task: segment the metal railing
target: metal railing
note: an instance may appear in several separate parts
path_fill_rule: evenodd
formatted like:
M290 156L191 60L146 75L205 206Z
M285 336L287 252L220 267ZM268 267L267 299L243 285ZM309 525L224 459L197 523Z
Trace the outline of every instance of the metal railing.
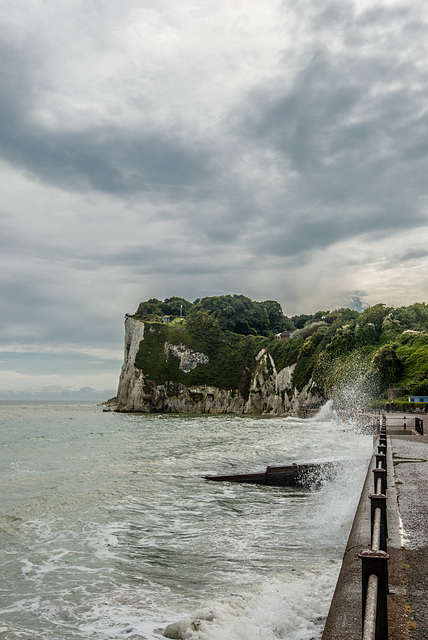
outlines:
M362 562L362 615L363 621L362 640L388 640L388 632L387 603L388 585L388 566L387 539L388 535L387 524L386 494L387 486L387 451L386 424L381 424L375 460L374 477L374 493L369 496L371 503L371 548L361 551L358 555Z
M415 431L421 435L424 435L423 419L416 416L413 417L388 415L388 418L383 414L381 419L377 420L378 425L381 424L385 427L388 422L388 426L392 428L398 428L402 427L405 434L407 432L408 422L410 419L410 426L412 426L412 421L414 421L414 427Z

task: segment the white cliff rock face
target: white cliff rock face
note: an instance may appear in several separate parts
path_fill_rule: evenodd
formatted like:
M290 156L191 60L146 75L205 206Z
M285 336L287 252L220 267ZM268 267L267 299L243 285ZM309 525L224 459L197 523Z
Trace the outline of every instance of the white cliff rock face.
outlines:
M141 341L144 337L145 324L130 317L125 317L125 334L124 363L120 374L117 398L118 406L123 408L126 411L137 411L143 391L144 377L141 371L135 367L135 360Z
M124 364L121 371L117 398L119 411L132 412L222 413L238 413L279 415L286 414L300 415L317 408L319 404L319 397L312 381L299 393L292 385L292 380L295 364L277 371L272 357L264 348L256 355L256 366L250 381L250 390L248 398L244 398L237 389L221 389L207 385L188 386L177 382L168 382L164 384L156 384L148 379L135 365L135 359L141 342L144 338L145 327L144 323L131 317L125 317L125 353ZM164 352L167 358L178 357L181 372L188 373L200 365L207 364L209 360L206 354L196 352L182 344L178 346L165 341Z
M179 369L187 374L194 369L195 369L198 364L207 364L209 361L209 357L202 353L196 352L184 346L183 344L175 345L168 342L165 342L164 350L168 360L169 356L175 356L179 358Z

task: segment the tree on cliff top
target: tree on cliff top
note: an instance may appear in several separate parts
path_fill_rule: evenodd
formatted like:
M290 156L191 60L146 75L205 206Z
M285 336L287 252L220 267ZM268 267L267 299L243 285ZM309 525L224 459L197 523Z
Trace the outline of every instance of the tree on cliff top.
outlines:
M184 317L192 306L192 303L180 297L173 296L162 301L154 298L148 300L140 303L135 315L141 317L151 317L167 315L174 316L180 316L180 311Z
M153 298L140 303L135 316L155 320L160 318L164 315L179 316L180 312L189 320L200 308L211 315L218 323L220 330L227 331L243 335L261 335L266 336L281 332L285 329L293 330L295 328L292 322L284 315L281 305L272 299L262 302L256 302L243 295L238 294L207 297L195 300L193 304L183 298L174 296L163 301Z
M285 329L294 330L294 326L289 319L284 316L282 308L278 302L271 300L260 302L253 301L245 296L236 294L208 297L196 300L194 305L190 311L189 318L198 309L202 309L212 315L218 322L221 330L244 335L261 335L266 336L280 332Z

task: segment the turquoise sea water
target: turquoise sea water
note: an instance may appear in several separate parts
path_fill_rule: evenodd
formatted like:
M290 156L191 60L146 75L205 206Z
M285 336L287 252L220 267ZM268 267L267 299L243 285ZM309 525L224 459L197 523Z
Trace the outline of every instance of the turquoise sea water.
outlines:
M7 640L161 638L166 627L175 623L175 636L195 640L276 640L280 638L308 640L320 636L373 446L372 438L340 422L328 406L314 419L207 416L129 415L106 412L91 403L1 403L0 408L0 475L3 497L0 512L0 638ZM340 461L340 474L322 479L321 487L305 490L208 482L200 478L206 474L261 470L269 465L328 460Z

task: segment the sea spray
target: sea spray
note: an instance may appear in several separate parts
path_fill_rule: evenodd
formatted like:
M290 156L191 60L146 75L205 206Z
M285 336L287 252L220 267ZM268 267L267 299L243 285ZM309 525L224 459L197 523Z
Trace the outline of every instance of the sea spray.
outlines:
M371 365L371 356L362 349L336 359L328 359L325 355L321 364L324 369L325 387L331 400L329 401L338 413L342 422L355 424L362 422L362 414L369 408L372 401L378 395L380 382L379 377Z

